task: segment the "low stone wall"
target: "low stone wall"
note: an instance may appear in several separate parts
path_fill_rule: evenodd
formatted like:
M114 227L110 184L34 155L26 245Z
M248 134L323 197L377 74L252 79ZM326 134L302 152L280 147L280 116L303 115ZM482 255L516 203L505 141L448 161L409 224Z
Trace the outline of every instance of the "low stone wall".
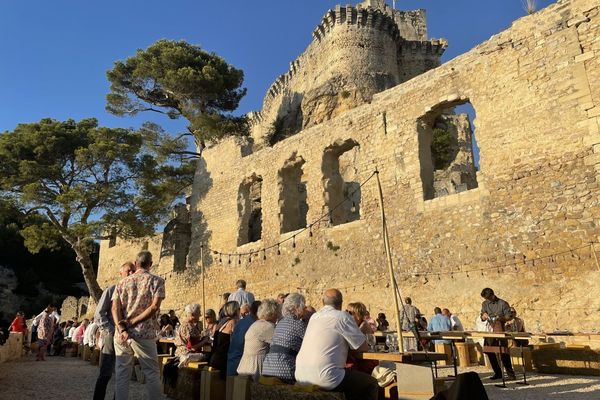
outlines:
M16 333L12 332L4 345L0 346L0 363L17 359L21 358L23 350L23 335L20 333Z

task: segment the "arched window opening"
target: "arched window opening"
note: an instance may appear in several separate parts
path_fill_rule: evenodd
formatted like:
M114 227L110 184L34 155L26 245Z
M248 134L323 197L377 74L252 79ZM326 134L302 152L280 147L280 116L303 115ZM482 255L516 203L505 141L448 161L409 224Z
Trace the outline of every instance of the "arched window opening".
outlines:
M301 157L293 156L287 161L279 172L278 178L280 216L280 230L282 234L307 227L307 216L308 210L306 182L304 179L303 167L305 160Z
M248 243L255 242L261 239L262 235L262 204L261 199L262 181L262 177L254 175L242 181L238 194L238 203L239 227L238 246Z
M428 200L467 191L478 187L477 176L479 153L475 138L475 133L472 122L475 118L475 111L468 100L461 100L456 102L440 104L418 120L417 125L419 144L420 173L422 182L424 199Z
M361 191L357 175L357 169L359 153L360 148L358 143L351 139L343 141L339 140L332 145L327 147L324 152L322 168L323 175L325 207L330 214L330 223L333 225L338 225L358 220L360 219Z

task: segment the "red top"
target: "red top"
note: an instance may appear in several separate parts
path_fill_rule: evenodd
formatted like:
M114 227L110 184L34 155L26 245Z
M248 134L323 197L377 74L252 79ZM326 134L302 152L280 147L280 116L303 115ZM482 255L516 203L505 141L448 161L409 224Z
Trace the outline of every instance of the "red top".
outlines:
M24 320L22 318L16 317L13 321L10 327L10 331L15 332L19 332L24 333L27 331L27 327Z

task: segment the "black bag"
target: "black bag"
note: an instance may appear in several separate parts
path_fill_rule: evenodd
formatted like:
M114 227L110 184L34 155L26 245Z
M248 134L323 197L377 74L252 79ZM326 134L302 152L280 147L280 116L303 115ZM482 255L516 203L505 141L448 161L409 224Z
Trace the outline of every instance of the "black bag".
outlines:
M467 373L459 374L449 389L442 391L429 400L489 400L484 387L477 373L473 372L469 372Z
M179 365L180 362L178 357L176 357L171 359L164 365L163 370L163 383L170 386L172 388L176 388L178 375Z

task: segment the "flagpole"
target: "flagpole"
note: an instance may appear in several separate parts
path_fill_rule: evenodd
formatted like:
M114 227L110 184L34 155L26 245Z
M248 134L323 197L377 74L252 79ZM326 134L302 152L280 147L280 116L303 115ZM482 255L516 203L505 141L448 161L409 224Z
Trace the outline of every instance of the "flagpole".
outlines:
M388 232L386 219L385 215L383 193L379 176L379 172L377 169L375 173L377 181L379 196L379 202L381 213L382 226L387 265L390 276L390 287L392 291L392 296L394 299L395 311L396 329L398 336L399 353L404 353L404 347L402 330L399 305L398 300L398 296L396 292L396 288L397 284L394 275Z

